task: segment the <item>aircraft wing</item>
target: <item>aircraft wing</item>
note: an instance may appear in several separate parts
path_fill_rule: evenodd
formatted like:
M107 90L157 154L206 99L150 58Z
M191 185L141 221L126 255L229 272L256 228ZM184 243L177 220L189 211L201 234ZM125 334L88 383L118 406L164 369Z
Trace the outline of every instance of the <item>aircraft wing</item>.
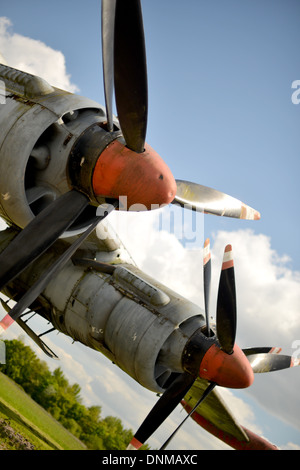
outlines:
M225 403L217 389L215 388L193 413L192 418L207 431L227 444L237 450L277 450L276 446L249 430L239 424ZM188 414L191 411L206 389L208 385L207 381L198 378L195 382L182 402L183 407Z

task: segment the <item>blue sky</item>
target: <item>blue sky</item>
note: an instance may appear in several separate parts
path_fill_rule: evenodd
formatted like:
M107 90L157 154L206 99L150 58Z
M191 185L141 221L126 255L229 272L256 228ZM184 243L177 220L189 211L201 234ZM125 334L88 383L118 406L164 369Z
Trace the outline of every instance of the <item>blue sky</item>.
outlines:
M291 338L300 339L299 309L300 234L299 213L299 140L300 106L292 102L292 83L300 78L299 44L300 40L300 3L296 0L225 0L186 0L142 0L146 40L149 88L149 109L147 141L166 161L176 178L194 181L220 190L240 199L261 212L262 218L257 222L239 221L206 216L204 224L205 236L215 236L217 248L224 237L217 234L221 231L238 242L239 256L245 258L244 249L261 246L261 253L269 257L269 269L260 266L260 259L253 258L249 270L253 277L274 276L274 292L288 299L272 323L272 335L269 330L272 309L278 301L270 286L265 287L269 297L264 299L271 311L259 322L259 330L266 343L272 340L273 330L277 329L280 345L291 346ZM5 33L12 43L16 35L40 41L52 49L61 51L66 61L66 72L71 83L77 87L80 94L104 104L101 61L100 0L79 1L55 0L49 4L36 0L12 0L1 5L1 15L12 21ZM270 431L270 439L283 445L290 441L300 446L299 422L299 406L290 395L297 423L292 428L282 423L274 425L274 416L261 410L266 404L261 397L263 387L266 395L272 393L278 379L259 378L253 395L243 395L255 409L262 422ZM290 383L291 394L299 382L299 369L281 373ZM257 291L247 292L241 279L241 294L250 302L257 296ZM24 64L31 44L20 41ZM294 326L284 337L283 317ZM240 230L251 231L251 236L237 235ZM143 259L145 266L150 266L150 260ZM9 64L11 59L0 49ZM51 70L55 75L55 62ZM293 284L285 287L292 278ZM264 278L258 287L264 286ZM287 302L295 299L292 305Z

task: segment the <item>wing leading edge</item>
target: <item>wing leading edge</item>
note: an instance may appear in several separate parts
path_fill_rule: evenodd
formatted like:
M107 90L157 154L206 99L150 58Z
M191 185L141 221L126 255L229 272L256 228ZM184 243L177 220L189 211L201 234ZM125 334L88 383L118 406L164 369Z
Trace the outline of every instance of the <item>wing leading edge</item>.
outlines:
M242 426L238 423L215 388L210 394L196 410L192 415L193 420L207 431L231 447L237 450L277 450L276 446ZM182 405L187 413L191 411L199 399L203 394L208 385L207 381L198 378L182 401Z

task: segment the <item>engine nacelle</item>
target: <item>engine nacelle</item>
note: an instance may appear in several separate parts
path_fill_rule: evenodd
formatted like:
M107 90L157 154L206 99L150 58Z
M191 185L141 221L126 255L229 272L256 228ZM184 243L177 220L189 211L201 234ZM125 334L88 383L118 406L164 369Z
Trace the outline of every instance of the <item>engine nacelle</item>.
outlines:
M79 137L96 124L98 132L106 120L105 109L97 103L86 98L52 87L43 79L0 64L0 79L5 85L5 103L0 105L0 216L22 228L26 226L43 208L59 196L70 189L69 178L70 164L69 160L72 149ZM97 203L94 208L92 203L70 229L72 231L86 227L95 215ZM103 146L107 145L107 132L103 131ZM116 138L116 133L112 133L112 137Z
M191 335L204 324L204 317L200 315L198 307L149 277L133 265L125 265L115 267L112 274L98 272L93 268L83 271L81 267L69 264L45 290L44 294L55 307L52 311L51 321L57 329L92 348L100 351L143 386L157 392L161 392L173 378L175 374L183 372L181 361L184 349Z
M143 386L159 394L164 390L177 374L183 372L182 356L192 335L206 324L200 308L145 274L132 264L110 265L106 269L96 261L79 259L69 262L50 282L38 301L40 307L37 311L51 321L56 329L91 348L101 352ZM5 294L18 293L19 298L26 291L50 264L65 250L68 239L56 241L55 245L30 266L6 288ZM15 234L12 228L0 233L0 251L6 246ZM100 261L102 253L98 252L96 258ZM91 253L91 259L96 253Z

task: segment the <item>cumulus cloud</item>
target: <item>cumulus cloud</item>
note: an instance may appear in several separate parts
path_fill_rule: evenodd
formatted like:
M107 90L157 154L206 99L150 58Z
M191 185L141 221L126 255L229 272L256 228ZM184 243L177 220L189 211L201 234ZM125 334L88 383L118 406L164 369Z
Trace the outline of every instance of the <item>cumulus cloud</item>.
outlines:
M214 312L220 268L225 245L231 243L234 251L236 279L238 299L238 342L242 347L269 345L289 346L295 334L300 332L300 326L297 314L299 303L299 273L292 271L288 266L288 258L279 257L272 247L270 239L262 234L257 235L247 229L234 232L218 231L212 239L213 267L211 312ZM166 230L157 231L159 213L127 214L115 212L111 214L110 221L141 268L167 286L175 290L178 288L183 296L196 302L201 306L202 300L202 279L198 280L195 287L195 279L199 278L202 250L184 248L176 236ZM75 344L70 355L70 341L60 335L53 340L47 339L48 344L61 356L61 366L71 380L81 384L84 398L87 404L101 404L104 415L110 414L120 416L125 426L136 429L157 399L153 394L144 389L98 353ZM243 397L248 395L268 411L287 423L299 426L297 410L299 383L298 370L294 369L271 374L257 375L253 387L237 396L234 391L219 389L226 403L242 425L261 435L265 432L258 423L256 413ZM200 429L191 420L184 428L173 444L179 448L210 449L227 447ZM184 417L178 409L173 417L150 441L152 448L157 448ZM298 448L291 442L281 442L282 448ZM283 330L280 325L282 321L287 325ZM282 320L282 311L288 312ZM284 290L282 301L279 293ZM292 380L293 387L289 387Z
M256 234L251 230L239 230L234 232L218 231L211 240L212 258L212 280L211 313L215 313L220 270L225 246L229 243L233 246L238 308L238 319L237 342L241 347L260 346L280 346L287 355L296 353L295 345L299 350L300 326L299 310L300 306L300 273L289 268L289 259L285 256L279 256L272 247L270 238L262 234ZM157 230L157 213L148 214L113 214L111 219L122 239L141 268L164 284L178 292L201 307L203 306L202 272L202 249L184 248L174 234ZM295 368L269 374L257 374L253 386L246 392L262 406L270 412L299 429L299 414L295 413L298 401L297 394L300 384L299 369ZM235 403L235 409L238 418L244 419L246 408ZM255 422L250 420L248 428L255 427Z
M271 239L262 234L258 235L248 229L233 232L219 231L211 238L213 271L212 282L211 313L215 312L219 276L223 253L226 244L231 243L234 251L238 304L238 324L237 341L241 347L270 345L284 347L291 351L294 340L300 339L299 309L300 305L300 273L290 270L288 258L279 256L272 247ZM196 220L196 231L191 228L192 222L187 214L184 223L186 238L179 237L183 221L168 226L169 219L158 211L144 214L112 213L110 220L139 267L153 277L198 305L203 307L202 268L203 222L201 218ZM137 384L98 353L77 345L71 346L71 342L62 335L47 338L48 345L62 358L60 363L50 362L53 368L61 365L71 381L77 381L81 386L84 399L87 403L103 405L104 414L113 414L121 417L125 424L135 429L156 400L155 396ZM74 92L76 88L66 70L65 58L60 51L55 51L43 43L15 33L9 19L1 17L0 22L0 52L8 65L42 76L53 85ZM276 413L279 418L299 428L298 393L300 385L299 370L288 370L275 374L261 374L247 393L271 413ZM181 433L177 444L187 448L224 448L223 444L198 428L195 423L190 422ZM259 433L263 432L252 408L241 397L237 397L232 391L223 391L225 401L229 407L233 406L235 415L242 424ZM20 333L20 327L16 326L7 332L7 337L14 337ZM293 442L283 443L289 448L298 448ZM155 437L153 447L159 447L159 438ZM175 429L171 420L170 430ZM190 243L195 235L196 243ZM43 354L37 349L37 354ZM31 346L35 347L29 339Z
M47 80L52 85L71 92L78 92L77 86L71 82L71 78L66 69L65 58L61 51L54 50L41 41L26 37L14 32L12 23L7 17L0 17L0 62L25 72L37 75Z

